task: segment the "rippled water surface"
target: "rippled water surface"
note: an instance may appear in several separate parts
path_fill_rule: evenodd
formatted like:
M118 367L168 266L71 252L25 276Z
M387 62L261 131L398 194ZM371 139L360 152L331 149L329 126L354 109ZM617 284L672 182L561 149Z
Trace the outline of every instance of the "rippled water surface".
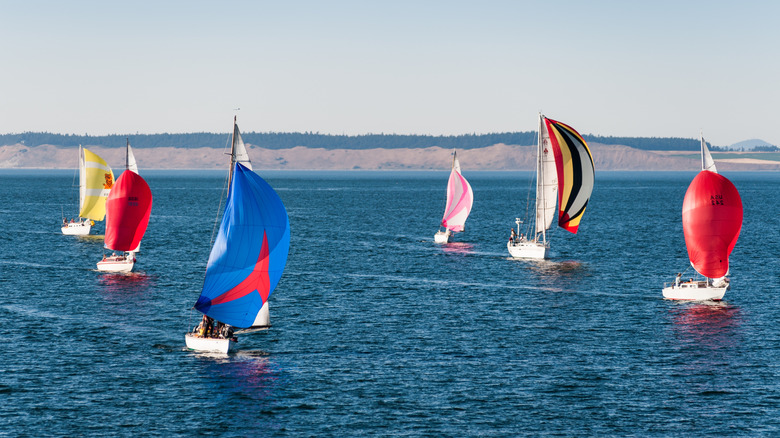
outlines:
M270 301L273 329L241 338L238 353L224 357L185 352L183 334L200 316L190 309L199 294L225 177L224 172L142 171L154 194L152 217L133 275L106 275L93 270L104 252L101 237L76 238L59 234L60 217L77 214L72 171L0 170L0 210L6 230L0 236L0 330L4 347L0 362L0 436L198 436L399 436L775 436L780 434L780 347L778 203L779 174L725 173L741 192L746 213L742 233L731 259L732 289L718 305L674 303L661 299L661 285L688 266L680 221L682 198L694 173L599 173L591 202L576 237L560 230L551 235L555 258L544 262L509 260L505 244L515 217L525 215L529 174L464 172L475 190L475 204L465 232L445 247L432 242L443 211L447 172L260 172L283 198L291 218L292 240L287 269Z

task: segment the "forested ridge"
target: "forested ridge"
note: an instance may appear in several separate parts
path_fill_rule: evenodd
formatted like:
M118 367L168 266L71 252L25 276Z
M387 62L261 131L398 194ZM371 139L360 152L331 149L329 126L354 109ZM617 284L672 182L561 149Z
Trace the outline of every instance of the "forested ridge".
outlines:
M501 143L511 145L535 145L537 136L536 131L481 134L469 134L445 136L388 134L340 135L313 133L309 132L297 133L270 132L266 133L248 132L242 134L245 143L269 149L287 149L299 146L328 149L351 149L355 150L379 148L391 149L404 148L424 148L434 146L450 149L475 149ZM32 147L43 145L51 145L67 147L87 146L124 147L127 137L134 148L171 147L180 148L196 148L200 147L223 148L229 141L229 134L225 133L133 134L135 135L118 134L101 136L62 134L42 132L27 132L16 134L0 134L0 145L23 144ZM685 138L637 137L620 137L589 135L584 135L585 141L606 144L618 144L644 150L682 150L699 151L699 139Z

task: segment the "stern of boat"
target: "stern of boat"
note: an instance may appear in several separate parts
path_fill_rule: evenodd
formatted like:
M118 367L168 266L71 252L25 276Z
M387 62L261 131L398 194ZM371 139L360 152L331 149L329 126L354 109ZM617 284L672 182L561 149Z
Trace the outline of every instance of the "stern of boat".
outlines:
M193 333L185 333L185 339L186 347L190 350L203 352L207 352L227 354L234 349L236 341L236 337L230 338L220 338L202 337Z
M545 245L544 243L535 241L520 240L513 242L511 241L507 242L507 247L510 254L513 258L532 259L547 259L549 255L549 246Z
M450 230L445 230L447 231L438 231L434 236L434 242L438 244L442 244L449 243L452 241L452 234Z

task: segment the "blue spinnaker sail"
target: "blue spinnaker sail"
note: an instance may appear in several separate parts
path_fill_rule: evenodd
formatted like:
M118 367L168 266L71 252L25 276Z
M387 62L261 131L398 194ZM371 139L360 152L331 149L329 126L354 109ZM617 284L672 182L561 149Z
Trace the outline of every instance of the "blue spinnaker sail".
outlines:
M282 276L288 255L290 240L290 228L288 215L280 198L267 182L240 163L236 163L229 194L219 231L209 258L203 288L195 308L218 321L240 328L246 328L253 325L261 308L273 291Z

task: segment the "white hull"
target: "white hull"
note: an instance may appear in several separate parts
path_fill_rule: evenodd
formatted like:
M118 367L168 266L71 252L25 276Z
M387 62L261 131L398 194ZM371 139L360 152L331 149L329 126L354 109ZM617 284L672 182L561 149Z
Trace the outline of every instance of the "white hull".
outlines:
M507 241L507 247L510 254L513 258L536 259L544 259L548 258L549 250L549 246L542 242L534 241L521 240L516 242Z
M61 227L62 234L67 235L88 235L91 229L91 225L90 221L84 221L86 222L69 223Z
M132 254L126 257L122 256L114 256L108 257L97 263L97 268L99 271L112 272L131 272L134 266L135 258Z
M185 336L186 345L188 349L196 351L209 352L214 352L226 354L234 349L235 343L234 338L207 338L198 336L188 332Z
M452 234L449 229L445 232L441 231L438 231L434 236L434 242L438 244L443 244L447 243L452 242Z
M705 281L695 281L693 282L688 282L677 285L670 285L664 288L662 292L665 299L676 300L703 301L711 300L716 301L721 300L730 286L727 282L724 286L716 287Z

